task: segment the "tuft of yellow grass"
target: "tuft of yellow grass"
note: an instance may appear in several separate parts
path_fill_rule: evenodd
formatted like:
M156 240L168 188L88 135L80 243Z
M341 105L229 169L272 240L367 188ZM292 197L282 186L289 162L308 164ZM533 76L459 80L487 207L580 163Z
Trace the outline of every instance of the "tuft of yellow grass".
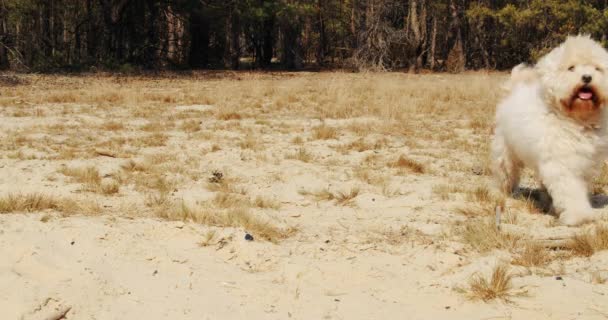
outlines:
M351 191L345 192L338 192L335 197L336 201L336 203L343 206L352 204L352 201L358 196L360 192L359 188L355 187L350 190Z
M36 212L40 211L51 210L67 214L77 213L89 214L101 212L101 209L94 203L79 203L71 199L49 195L41 193L27 193L25 194L11 194L0 197L0 213Z
M276 210L280 209L281 205L279 201L262 196L258 196L254 199L253 204L257 207L263 209L272 209Z
M113 179L102 179L98 169L92 166L82 168L74 167L65 167L59 170L59 172L72 178L76 182L81 183L85 185L85 191L95 192L101 194L110 195L118 193L120 188L120 183ZM131 165L130 161L127 165Z
M515 248L521 238L521 236L500 231L496 226L493 217L488 217L486 218L478 218L470 219L455 227L455 233L459 236L462 241L471 247L476 251L482 253L495 249L505 249L509 250Z
M216 115L217 119L226 121L229 120L240 120L244 117L241 116L241 114L231 111L227 112L221 112Z
M156 212L159 217L172 220L191 221L211 226L222 227L230 227L241 228L259 238L271 242L276 243L293 235L297 230L292 227L281 228L255 215L246 208L239 207L222 210L198 206L194 207L188 206L185 202L177 203L173 202L164 203Z
M512 297L525 295L527 291L515 291L512 285L512 280L513 276L509 273L509 267L505 264L500 264L495 266L489 278L487 278L479 274L474 275L469 281L468 288L459 290L467 295L469 299L476 300L481 300L486 302L498 299L509 302Z
M391 167L398 168L407 169L414 173L418 173L421 174L425 172L425 166L422 164L412 159L406 157L406 156L402 154L397 160L390 165Z
M217 234L216 230L209 230L204 234L203 238L200 243L199 241L199 246L204 247L206 247L214 244L216 238L216 234Z
M247 136L247 137L238 143L238 145L241 149L245 149L258 150L261 148L259 140L255 138L252 136Z
M593 231L589 231L585 232L575 235L571 241L567 244L567 248L571 250L573 255L578 256L589 257L598 252L604 250L608 250L608 227L601 225L597 225Z
M192 133L197 132L201 130L201 125L200 121L196 120L186 120L181 124L180 129L188 133Z
M0 213L25 212L30 212L48 210L55 210L61 212L75 212L79 206L73 201L60 198L56 198L48 195L37 193L32 193L30 194L10 194L0 198Z
M323 140L336 139L338 135L338 132L336 128L328 126L324 123L320 125L313 128L313 133L312 135L313 139L318 140Z
M532 242L528 241L523 247L513 260L511 264L527 267L541 267L546 266L550 261L551 263L552 258L547 249L537 243Z
M360 189L356 187L347 192L331 192L328 188L322 189L315 191L299 190L298 193L304 196L308 196L313 197L317 201L331 201L335 200L336 204L343 205L350 205L354 199L359 195Z
M314 158L314 156L308 151L304 148L302 148L304 147L300 148L295 152L286 156L286 159L292 159L301 161L306 163L311 162Z

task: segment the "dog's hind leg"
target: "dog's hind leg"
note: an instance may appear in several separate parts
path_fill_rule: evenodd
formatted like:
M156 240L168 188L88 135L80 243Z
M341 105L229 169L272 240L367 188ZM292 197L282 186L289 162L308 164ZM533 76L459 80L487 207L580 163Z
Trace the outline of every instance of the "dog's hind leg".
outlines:
M521 163L509 148L502 136L496 134L492 142L491 150L492 162L492 172L498 187L501 191L508 195L512 194L519 183L521 167Z

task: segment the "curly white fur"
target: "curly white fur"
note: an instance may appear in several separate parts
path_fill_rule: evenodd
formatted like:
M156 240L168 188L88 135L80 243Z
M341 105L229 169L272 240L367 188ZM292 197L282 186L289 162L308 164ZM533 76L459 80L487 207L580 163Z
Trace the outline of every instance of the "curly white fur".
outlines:
M608 96L608 52L587 36L568 37L568 39L541 59L534 68L521 65L514 69L508 86L510 93L497 107L495 133L492 144L493 172L502 191L510 193L517 187L521 168L525 166L531 168L552 197L554 207L562 224L575 225L595 219L597 214L592 208L589 199L589 187L608 151L608 113L605 109Z

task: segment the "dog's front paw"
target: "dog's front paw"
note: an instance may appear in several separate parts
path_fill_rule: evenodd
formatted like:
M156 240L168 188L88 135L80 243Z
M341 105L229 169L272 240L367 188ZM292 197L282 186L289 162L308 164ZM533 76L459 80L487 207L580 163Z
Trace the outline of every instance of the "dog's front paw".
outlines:
M560 214L559 219L560 223L564 225L573 226L579 225L588 222L592 221L598 218L599 215L591 210L566 210Z

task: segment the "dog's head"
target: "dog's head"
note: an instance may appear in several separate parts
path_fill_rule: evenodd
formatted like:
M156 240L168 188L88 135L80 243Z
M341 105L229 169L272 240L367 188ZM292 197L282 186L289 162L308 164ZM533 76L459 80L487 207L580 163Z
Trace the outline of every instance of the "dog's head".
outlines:
M566 41L539 60L535 68L545 91L545 97L552 106L565 115L585 124L593 125L598 123L608 98L608 52L598 43L587 36L568 37Z

